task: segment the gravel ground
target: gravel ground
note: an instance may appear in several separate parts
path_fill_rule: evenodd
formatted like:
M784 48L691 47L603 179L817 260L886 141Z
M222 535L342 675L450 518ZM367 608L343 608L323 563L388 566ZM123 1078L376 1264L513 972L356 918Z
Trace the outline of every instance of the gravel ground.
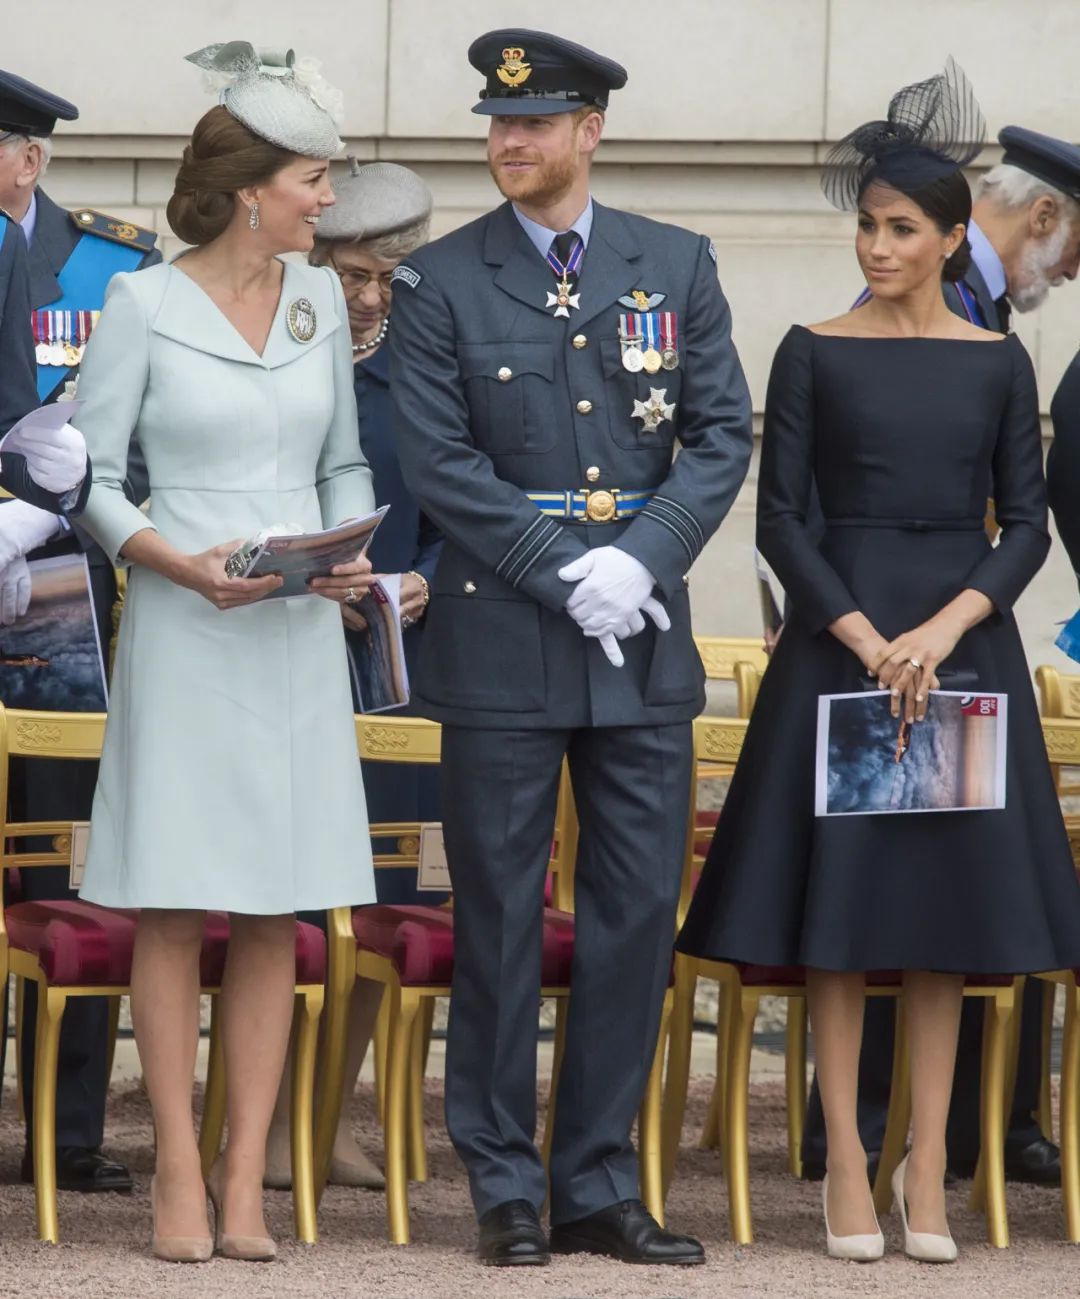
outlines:
M290 1242L291 1212L288 1194L270 1193L269 1223L283 1247L274 1265L248 1265L217 1259L207 1265L180 1267L150 1258L148 1183L152 1162L148 1105L135 1083L114 1086L110 1102L107 1150L131 1163L138 1185L134 1197L61 1195L62 1246L53 1248L34 1241L32 1190L17 1184L20 1137L9 1087L0 1115L0 1295L30 1298L133 1296L251 1299L356 1296L374 1299L688 1299L693 1296L882 1296L1017 1299L1074 1294L1080 1289L1080 1257L1063 1240L1058 1193L1013 1186L1009 1200L1014 1246L997 1252L984 1243L981 1220L965 1209L966 1183L950 1193L950 1212L962 1259L954 1268L936 1268L907 1261L898 1251L899 1227L893 1214L883 1223L890 1251L881 1263L867 1266L832 1262L825 1255L818 1186L798 1184L785 1173L782 1090L776 1083L755 1083L753 1101L752 1169L757 1241L751 1248L735 1249L726 1236L726 1198L716 1154L695 1149L709 1083L698 1079L692 1085L686 1141L667 1211L672 1226L700 1235L710 1252L706 1266L688 1270L631 1268L600 1259L557 1260L547 1269L500 1271L480 1267L472 1257L474 1229L464 1174L449 1146L441 1121L441 1082L429 1082L428 1108L431 1179L411 1191L414 1245L399 1249L386 1244L382 1196L330 1188L320 1212L321 1244L313 1249ZM371 1150L378 1149L368 1087L360 1091L361 1134Z

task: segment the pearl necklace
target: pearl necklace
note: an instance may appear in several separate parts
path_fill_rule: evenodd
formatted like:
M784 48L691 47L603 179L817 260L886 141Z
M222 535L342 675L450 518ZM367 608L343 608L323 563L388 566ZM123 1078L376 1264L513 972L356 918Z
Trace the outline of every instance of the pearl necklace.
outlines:
M370 351L379 345L386 337L389 325L389 316L387 315L383 320L382 324L378 332L370 339L359 344L352 344L352 351L354 355L360 353Z

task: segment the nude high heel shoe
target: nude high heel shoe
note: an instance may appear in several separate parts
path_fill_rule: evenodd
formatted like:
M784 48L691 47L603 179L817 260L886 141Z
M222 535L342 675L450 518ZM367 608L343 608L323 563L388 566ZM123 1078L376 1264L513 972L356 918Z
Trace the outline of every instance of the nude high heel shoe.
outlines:
M826 1174L822 1187L822 1200L827 1240L827 1253L831 1258L862 1262L876 1261L882 1258L884 1251L884 1238L880 1228L875 1233L843 1236L834 1236L829 1227L827 1207L828 1174Z
M223 1166L220 1157L213 1165L206 1181L207 1190L215 1209L215 1249L224 1257L236 1260L256 1262L270 1262L277 1258L277 1246L272 1238L261 1236L232 1235L224 1232L223 1199L222 1183Z
M196 1237L158 1235L156 1228L156 1176L152 1176L150 1184L150 1197L153 1222L152 1237L152 1252L154 1256L165 1261L181 1263L199 1263L209 1261L213 1254L213 1241L209 1235Z
M903 1228L905 1254L915 1260L936 1263L948 1263L956 1261L958 1254L957 1248L951 1234L947 1235L910 1231L908 1227L904 1191L904 1182L908 1160L906 1155L894 1172L891 1185L895 1202L898 1207Z

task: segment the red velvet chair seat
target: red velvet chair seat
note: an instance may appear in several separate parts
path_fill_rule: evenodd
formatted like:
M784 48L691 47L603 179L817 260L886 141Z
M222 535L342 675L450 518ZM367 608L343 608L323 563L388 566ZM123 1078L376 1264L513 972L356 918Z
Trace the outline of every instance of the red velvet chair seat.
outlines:
M26 901L8 907L5 912L10 948L34 955L50 986L91 987L128 987L138 911L106 909L79 899L48 901ZM200 978L203 987L218 987L224 970L229 932L228 915L213 911L207 915L200 964ZM297 922L297 984L322 983L326 967L326 937L317 926Z
M447 986L452 982L454 949L453 914L451 909L403 905L378 904L355 909L353 913L353 931L359 946L391 961L403 986ZM569 985L574 942L574 924L572 915L547 909L544 914L541 967L541 980L544 987L565 987Z

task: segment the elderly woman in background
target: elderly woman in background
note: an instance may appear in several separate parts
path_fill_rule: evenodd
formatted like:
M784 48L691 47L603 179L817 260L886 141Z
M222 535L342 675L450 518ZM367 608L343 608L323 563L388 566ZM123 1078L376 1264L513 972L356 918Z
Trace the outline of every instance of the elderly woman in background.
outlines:
M392 428L387 354L382 345L390 328L391 278L398 261L428 241L433 196L422 179L405 167L381 162L360 166L350 157L350 173L333 184L336 204L322 213L309 263L331 268L342 282L351 334L360 449L372 470L377 504L391 506L368 551L376 575L399 574L405 654L410 674L418 654L432 575L443 543L440 532L421 512L404 485ZM363 774L371 823L440 820L436 769L394 764L364 764ZM378 1189L384 1184L380 1172L355 1141L347 1102L339 1121L329 1175L330 1183ZM344 1095L351 1097L372 1033L381 990L362 979L356 986L351 1015ZM286 1188L291 1182L288 1129L288 1074L286 1070L268 1143L266 1185ZM404 871L383 870L376 881L379 902L439 901L433 894L417 898L414 879ZM359 650L366 623L356 609L342 606L356 710L359 706L353 657ZM320 915L303 917L322 924Z

